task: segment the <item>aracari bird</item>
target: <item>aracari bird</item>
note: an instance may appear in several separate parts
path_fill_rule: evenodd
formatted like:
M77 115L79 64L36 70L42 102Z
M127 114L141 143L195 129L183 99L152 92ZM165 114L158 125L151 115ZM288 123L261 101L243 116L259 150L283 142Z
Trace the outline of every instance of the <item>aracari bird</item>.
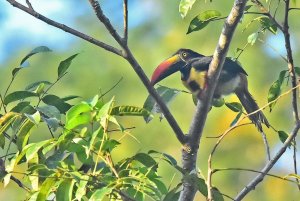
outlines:
M201 92L207 87L207 74L210 63L212 60L212 56L205 56L189 49L180 49L169 58L162 62L155 70L151 79L151 84L153 85L157 83L172 74L179 71L181 72L181 79L183 83L194 95L201 96ZM249 92L248 87L247 74L243 68L236 62L228 58L226 58L213 97L214 99L218 99L224 96L232 93L236 94L248 114L260 109L257 104ZM271 126L261 110L249 116L250 120L255 124L259 131L263 132L262 129L262 122L268 127Z

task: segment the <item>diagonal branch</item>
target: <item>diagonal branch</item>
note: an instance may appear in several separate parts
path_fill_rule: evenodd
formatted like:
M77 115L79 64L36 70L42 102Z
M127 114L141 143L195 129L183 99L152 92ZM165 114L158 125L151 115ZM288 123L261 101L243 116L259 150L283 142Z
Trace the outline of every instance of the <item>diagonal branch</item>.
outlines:
M76 30L70 27L52 20L52 19L46 17L37 12L31 8L23 5L14 0L7 0L11 5L25 12L42 21L50 25L69 33L80 38L89 42L104 49L108 51L116 54L120 56L122 56L122 51L116 48L98 40L94 38Z
M196 168L196 162L199 145L208 112L210 108L213 95L221 71L226 57L233 34L243 14L244 10L247 0L235 0L234 4L230 13L228 17L225 22L222 32L220 36L218 45L214 53L212 62L210 64L208 72L208 85L207 90L204 91L202 97L200 97L198 102L196 112L192 121L189 132L187 145L191 148L191 152L189 153L183 149L182 157L183 163L183 169L188 173L189 173ZM192 200L196 192L196 188L188 181L183 181L183 190L180 196L180 201L188 200ZM212 200L211 190L212 189L208 189L208 200Z
M256 176L245 188L235 197L235 201L239 201L243 199L249 192L255 189L255 188L264 178L274 165L280 158L287 148L291 143L297 135L298 132L300 127L300 121L298 121L295 126L291 134L284 143L283 146L276 154L266 165L261 171L261 173Z
M180 143L184 145L186 142L186 137L183 133L181 129L173 116L162 99L150 83L148 78L142 68L133 55L127 44L121 37L114 28L110 21L105 15L102 10L100 4L95 0L89 0L90 3L96 14L96 15L113 37L123 49L123 57L129 62L133 69L139 77L151 96L152 96L159 106L166 119L173 130L176 136Z

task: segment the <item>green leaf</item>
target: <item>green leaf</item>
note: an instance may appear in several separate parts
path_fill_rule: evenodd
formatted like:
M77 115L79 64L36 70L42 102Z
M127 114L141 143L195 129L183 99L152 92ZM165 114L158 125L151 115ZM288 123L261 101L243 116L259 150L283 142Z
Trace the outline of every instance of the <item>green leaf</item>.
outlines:
M27 144L30 133L32 128L33 128L35 124L28 119L26 119L22 124L22 125L19 130L17 134L17 141L16 143L19 150L23 150L21 149Z
M216 201L224 201L223 194L222 196L221 192L215 187L212 188L212 192L213 200Z
M48 85L53 84L51 82L47 81L38 81L33 83L32 83L25 87L25 90L28 91L35 91L40 84Z
M236 102L233 102L229 103L225 103L226 106L231 110L235 112L241 112L243 109L242 105L240 103Z
M244 11L248 11L253 5L246 5Z
M69 109L66 114L66 122L68 122L75 118L76 118L83 113L90 112L91 112L91 106L86 103L81 103L79 104L74 106Z
M289 136L289 134L284 131L278 131L278 135L281 142L284 143L285 143L285 142ZM290 148L290 144L288 147Z
M113 139L111 139L106 141L105 142L102 148L102 149L109 152L113 152L111 151L121 143Z
M204 196L207 197L208 193L207 194L208 190L207 192L207 186L205 180L201 178L197 177L196 183L198 191Z
M230 127L234 126L240 118L243 113L242 111L238 113L232 122L231 121Z
M61 119L61 115L59 110L54 106L50 105L43 105L45 106L41 106L36 108L42 115L43 116L47 117L48 118L55 118L59 120Z
M157 93L161 96L162 100L168 105L178 94L180 91L176 89L169 88L164 86L158 86L160 87L156 88ZM143 108L152 113L161 113L161 111L159 107L153 98L149 95L144 103ZM151 121L152 120L152 116L150 116L147 118L143 117L146 122L147 123Z
M157 167L157 163L149 154L143 153L137 153L136 155L132 157L134 160L138 161L144 165L149 168L149 167L151 168L152 167L156 168Z
M300 67L294 67L295 71L295 73L298 75L296 76L300 76Z
M75 198L78 200L81 200L82 198L86 193L86 186L88 182L89 178L89 176L87 175L83 175L82 174L81 179L78 185L77 184L77 189L75 194Z
M80 98L80 96L74 95L69 95L71 96L67 96L62 98L61 99L66 102L67 101L78 98Z
M64 75L70 66L72 62L72 61L78 54L79 53L75 54L69 57L63 61L60 62L58 69L58 78L59 78Z
M278 80L275 81L271 86L268 93L268 103L269 103L275 100L280 96L281 92L281 87L283 82L285 78L285 75L287 71L285 70L280 72ZM269 105L270 111L271 112L276 103L276 101L274 102Z
M3 116L0 118L0 135L2 135L9 127L19 115L18 113L10 112L7 113Z
M256 33L252 33L252 34L248 36L247 42L252 45L254 45L254 44L256 41L258 37L258 32L254 32Z
M188 12L192 7L196 0L181 0L179 4L179 11L180 13L182 18L186 17L186 16Z
M44 96L42 99L43 102L49 105L55 106L61 113L64 113L68 111L71 107L71 105L67 103L66 103L61 99L57 96L49 94L49 95Z
M9 182L11 177L11 172L15 169L13 168L17 165L17 161L16 158L18 157L19 153L18 151L9 162L8 165L5 166L5 170L7 173L4 178L3 185L4 183L4 187L6 187L7 186Z
M275 24L271 21L269 17L266 16L262 16L257 18L260 23L261 23L263 29L268 29L271 33L276 34L277 32L277 28L276 24Z
M90 123L92 119L91 116L92 115L88 113L85 113L81 114L70 120L66 122L65 128L69 129L69 130L81 125L84 125Z
M181 183L179 184L170 191L168 192L163 200L164 201L172 201L179 200L180 191L178 191L179 187L180 189L182 185Z
M52 50L45 46L40 46L33 49L33 50L24 57L20 63L21 66L28 58L29 58L35 54L39 53L52 51Z
M46 178L46 179L41 186L41 187L38 194L36 201L43 201L47 200L47 198L52 188L53 188L57 181L57 179L52 177L50 177Z
M3 150L5 146L5 140L6 140L4 135L3 134L2 136L0 132L0 146ZM0 171L1 173L1 169ZM0 179L1 181L1 177Z
M112 188L104 187L103 188L96 190L92 195L89 200L90 201L102 201L104 198L106 194L110 194L112 192Z
M37 94L32 92L26 91L15 91L7 95L4 99L4 104L6 105L10 103L15 101L22 100L29 97L36 97L37 95Z
M25 101L23 102L19 102L16 106L11 109L12 113L13 112L21 113L24 109L25 108L29 106L30 106L30 102L29 101Z
M65 179L65 180L61 182L57 190L56 195L56 200L61 201L71 201L72 199L72 194L75 181L72 179Z
M194 18L193 19L190 23L187 33L188 34L192 32L200 30L207 26L210 22L219 19L217 18L221 16L221 13L219 11L215 10L208 10L201 13Z
M28 145L28 148L26 152L26 156L27 162L33 158L38 152L42 147L52 142L53 140L54 139L50 139L48 140L42 141L37 143L33 143Z
M110 101L103 105L99 111L96 116L96 119L99 120L102 118L107 118L108 114L110 113L111 109L113 106L114 100L114 96Z
M123 116L143 116L145 118L149 118L152 114L147 110L146 109L134 106L116 106L112 108L110 115Z
M30 121L36 125L38 125L41 119L40 113L37 111L35 113L31 115L29 114L24 114Z

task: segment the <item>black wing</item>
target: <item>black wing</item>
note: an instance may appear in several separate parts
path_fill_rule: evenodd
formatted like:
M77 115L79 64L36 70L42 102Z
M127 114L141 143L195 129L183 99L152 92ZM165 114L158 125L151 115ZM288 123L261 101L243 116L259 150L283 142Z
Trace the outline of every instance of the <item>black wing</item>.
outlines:
M198 71L207 71L212 60L212 56L208 56L210 57L202 57L196 58L191 61L191 66L197 70ZM231 59L227 57L225 61L224 66L222 71L226 71L230 73L231 75L231 73L235 74L240 73L247 75L246 71L236 62L231 60Z

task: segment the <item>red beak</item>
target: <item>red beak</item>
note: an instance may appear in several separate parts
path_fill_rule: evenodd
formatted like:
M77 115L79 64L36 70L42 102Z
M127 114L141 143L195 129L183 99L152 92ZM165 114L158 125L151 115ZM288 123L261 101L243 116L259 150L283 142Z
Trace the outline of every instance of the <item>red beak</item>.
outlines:
M160 64L158 66L153 73L151 79L151 84L153 85L157 83L165 78L170 75L180 70L181 67L185 65L184 64L180 58L179 55L175 55L171 57L164 61Z

